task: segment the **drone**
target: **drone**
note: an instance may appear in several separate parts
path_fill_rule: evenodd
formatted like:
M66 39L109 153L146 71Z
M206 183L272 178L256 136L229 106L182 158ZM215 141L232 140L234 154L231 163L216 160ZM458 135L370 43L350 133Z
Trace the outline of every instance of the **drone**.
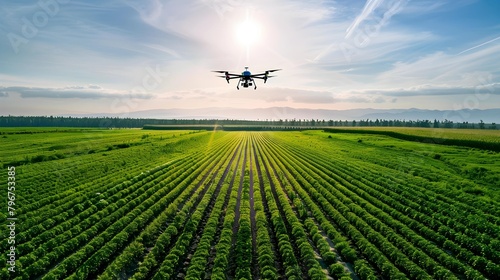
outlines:
M225 75L223 76L217 76L220 77L225 78L228 83L232 79L239 79L237 86L238 91L239 89L240 84L242 84L244 88L247 88L253 84L255 90L257 87L255 82L254 79L263 79L265 84L267 80L267 79L275 76L269 76L269 73L281 70L282 69L278 69L268 70L263 73L259 74L253 74L252 75L250 71L248 71L248 67L245 67L245 71L244 71L240 74L234 74L230 73L227 71L214 71L212 72L221 73Z

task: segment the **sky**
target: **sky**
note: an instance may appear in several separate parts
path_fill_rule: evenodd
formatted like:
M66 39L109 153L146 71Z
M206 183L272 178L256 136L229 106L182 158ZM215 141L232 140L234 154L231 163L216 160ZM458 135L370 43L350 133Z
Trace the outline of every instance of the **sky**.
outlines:
M387 109L413 108L439 110L480 109L500 108L500 1L494 0L316 0L308 1L290 0L254 1L232 0L136 0L42 0L34 1L20 0L3 2L0 11L0 115L41 115L111 113L125 115L134 111L175 108L190 109L213 107L252 108L283 107L338 110L364 108ZM228 83L211 70L225 70L240 74L246 65L253 74L270 69L282 69L264 84L258 79L257 90L249 88L237 90L235 79Z

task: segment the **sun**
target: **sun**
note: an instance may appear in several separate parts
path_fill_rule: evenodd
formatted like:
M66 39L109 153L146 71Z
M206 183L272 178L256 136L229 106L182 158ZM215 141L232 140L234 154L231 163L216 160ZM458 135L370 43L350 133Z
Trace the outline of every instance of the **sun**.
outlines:
M259 40L261 36L261 29L259 24L258 23L247 18L247 19L238 25L237 24L236 33L236 37L239 43L247 46L252 45L258 43Z

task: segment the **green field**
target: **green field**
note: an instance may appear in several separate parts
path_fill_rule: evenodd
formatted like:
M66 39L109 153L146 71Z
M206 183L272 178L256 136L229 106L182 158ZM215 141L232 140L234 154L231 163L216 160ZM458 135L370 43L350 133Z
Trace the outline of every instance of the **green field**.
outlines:
M439 128L426 128L404 127L346 127L341 129L346 129L371 131L378 131L395 132L403 134L425 137L439 138L461 140L466 140L481 141L491 143L500 143L500 130L472 129L461 129Z
M500 153L485 149L407 141L381 134L326 132L319 130L279 132L142 130L136 129L110 130L88 129L23 128L19 129L0 129L0 157L2 190L0 200L10 202L0 211L2 279L498 279L500 269ZM404 134L447 139L469 140L498 144L497 134L405 129ZM8 272L10 252L15 252L15 272ZM8 183L13 181L16 187L8 194ZM7 228L15 217L15 229Z

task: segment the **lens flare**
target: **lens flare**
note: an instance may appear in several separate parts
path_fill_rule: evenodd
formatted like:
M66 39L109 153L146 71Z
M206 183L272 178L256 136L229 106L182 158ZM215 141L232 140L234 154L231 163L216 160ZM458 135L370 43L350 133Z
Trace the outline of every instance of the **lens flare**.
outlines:
M260 37L261 33L261 29L259 24L255 22L248 19L238 25L236 31L236 35L238 42L244 45L251 45L257 43Z

